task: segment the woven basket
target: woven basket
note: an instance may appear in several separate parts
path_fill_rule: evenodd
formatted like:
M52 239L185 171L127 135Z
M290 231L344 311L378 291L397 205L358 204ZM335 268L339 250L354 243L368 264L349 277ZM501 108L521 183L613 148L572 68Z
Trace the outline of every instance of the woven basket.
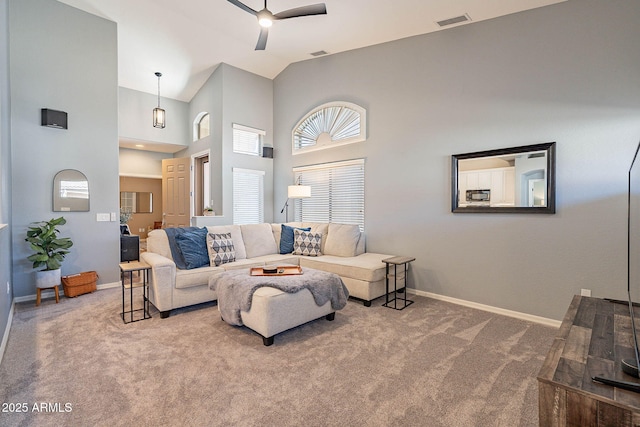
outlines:
M61 277L65 296L68 297L75 297L79 295L94 292L97 288L97 282L98 274L94 271L90 271Z

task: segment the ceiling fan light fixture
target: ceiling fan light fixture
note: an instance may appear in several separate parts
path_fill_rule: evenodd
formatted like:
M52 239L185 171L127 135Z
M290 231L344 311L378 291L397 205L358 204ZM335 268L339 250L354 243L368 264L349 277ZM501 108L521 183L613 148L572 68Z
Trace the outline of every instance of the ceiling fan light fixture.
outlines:
M273 15L266 9L262 11L257 14L259 25L264 28L268 28L272 26L273 22Z

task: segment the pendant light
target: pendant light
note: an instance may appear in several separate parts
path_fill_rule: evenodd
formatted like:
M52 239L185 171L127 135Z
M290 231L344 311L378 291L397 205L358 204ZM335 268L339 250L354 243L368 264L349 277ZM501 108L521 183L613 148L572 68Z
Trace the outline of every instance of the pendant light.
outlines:
M160 78L163 74L159 72L154 73L158 78L158 105L153 111L153 126L157 128L165 128L165 110L160 108Z

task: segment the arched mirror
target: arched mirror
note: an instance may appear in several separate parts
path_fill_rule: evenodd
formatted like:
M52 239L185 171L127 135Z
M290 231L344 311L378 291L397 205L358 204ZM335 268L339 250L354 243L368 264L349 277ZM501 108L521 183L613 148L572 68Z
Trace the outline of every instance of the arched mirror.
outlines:
M555 213L555 142L527 146L461 154L452 156L452 212L459 213L536 213L551 214Z
M87 178L82 172L71 169L66 169L59 172L54 176L53 191L53 212L84 212L89 211L89 186Z

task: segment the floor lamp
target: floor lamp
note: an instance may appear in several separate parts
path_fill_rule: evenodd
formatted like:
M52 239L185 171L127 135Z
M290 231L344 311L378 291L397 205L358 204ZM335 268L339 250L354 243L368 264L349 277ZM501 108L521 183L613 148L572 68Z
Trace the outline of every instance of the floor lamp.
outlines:
M311 197L311 186L299 185L299 178L298 183L294 185L288 185L288 197L281 211L281 213L285 212L286 218L285 222L288 222L288 203L290 199L296 199L307 198Z

